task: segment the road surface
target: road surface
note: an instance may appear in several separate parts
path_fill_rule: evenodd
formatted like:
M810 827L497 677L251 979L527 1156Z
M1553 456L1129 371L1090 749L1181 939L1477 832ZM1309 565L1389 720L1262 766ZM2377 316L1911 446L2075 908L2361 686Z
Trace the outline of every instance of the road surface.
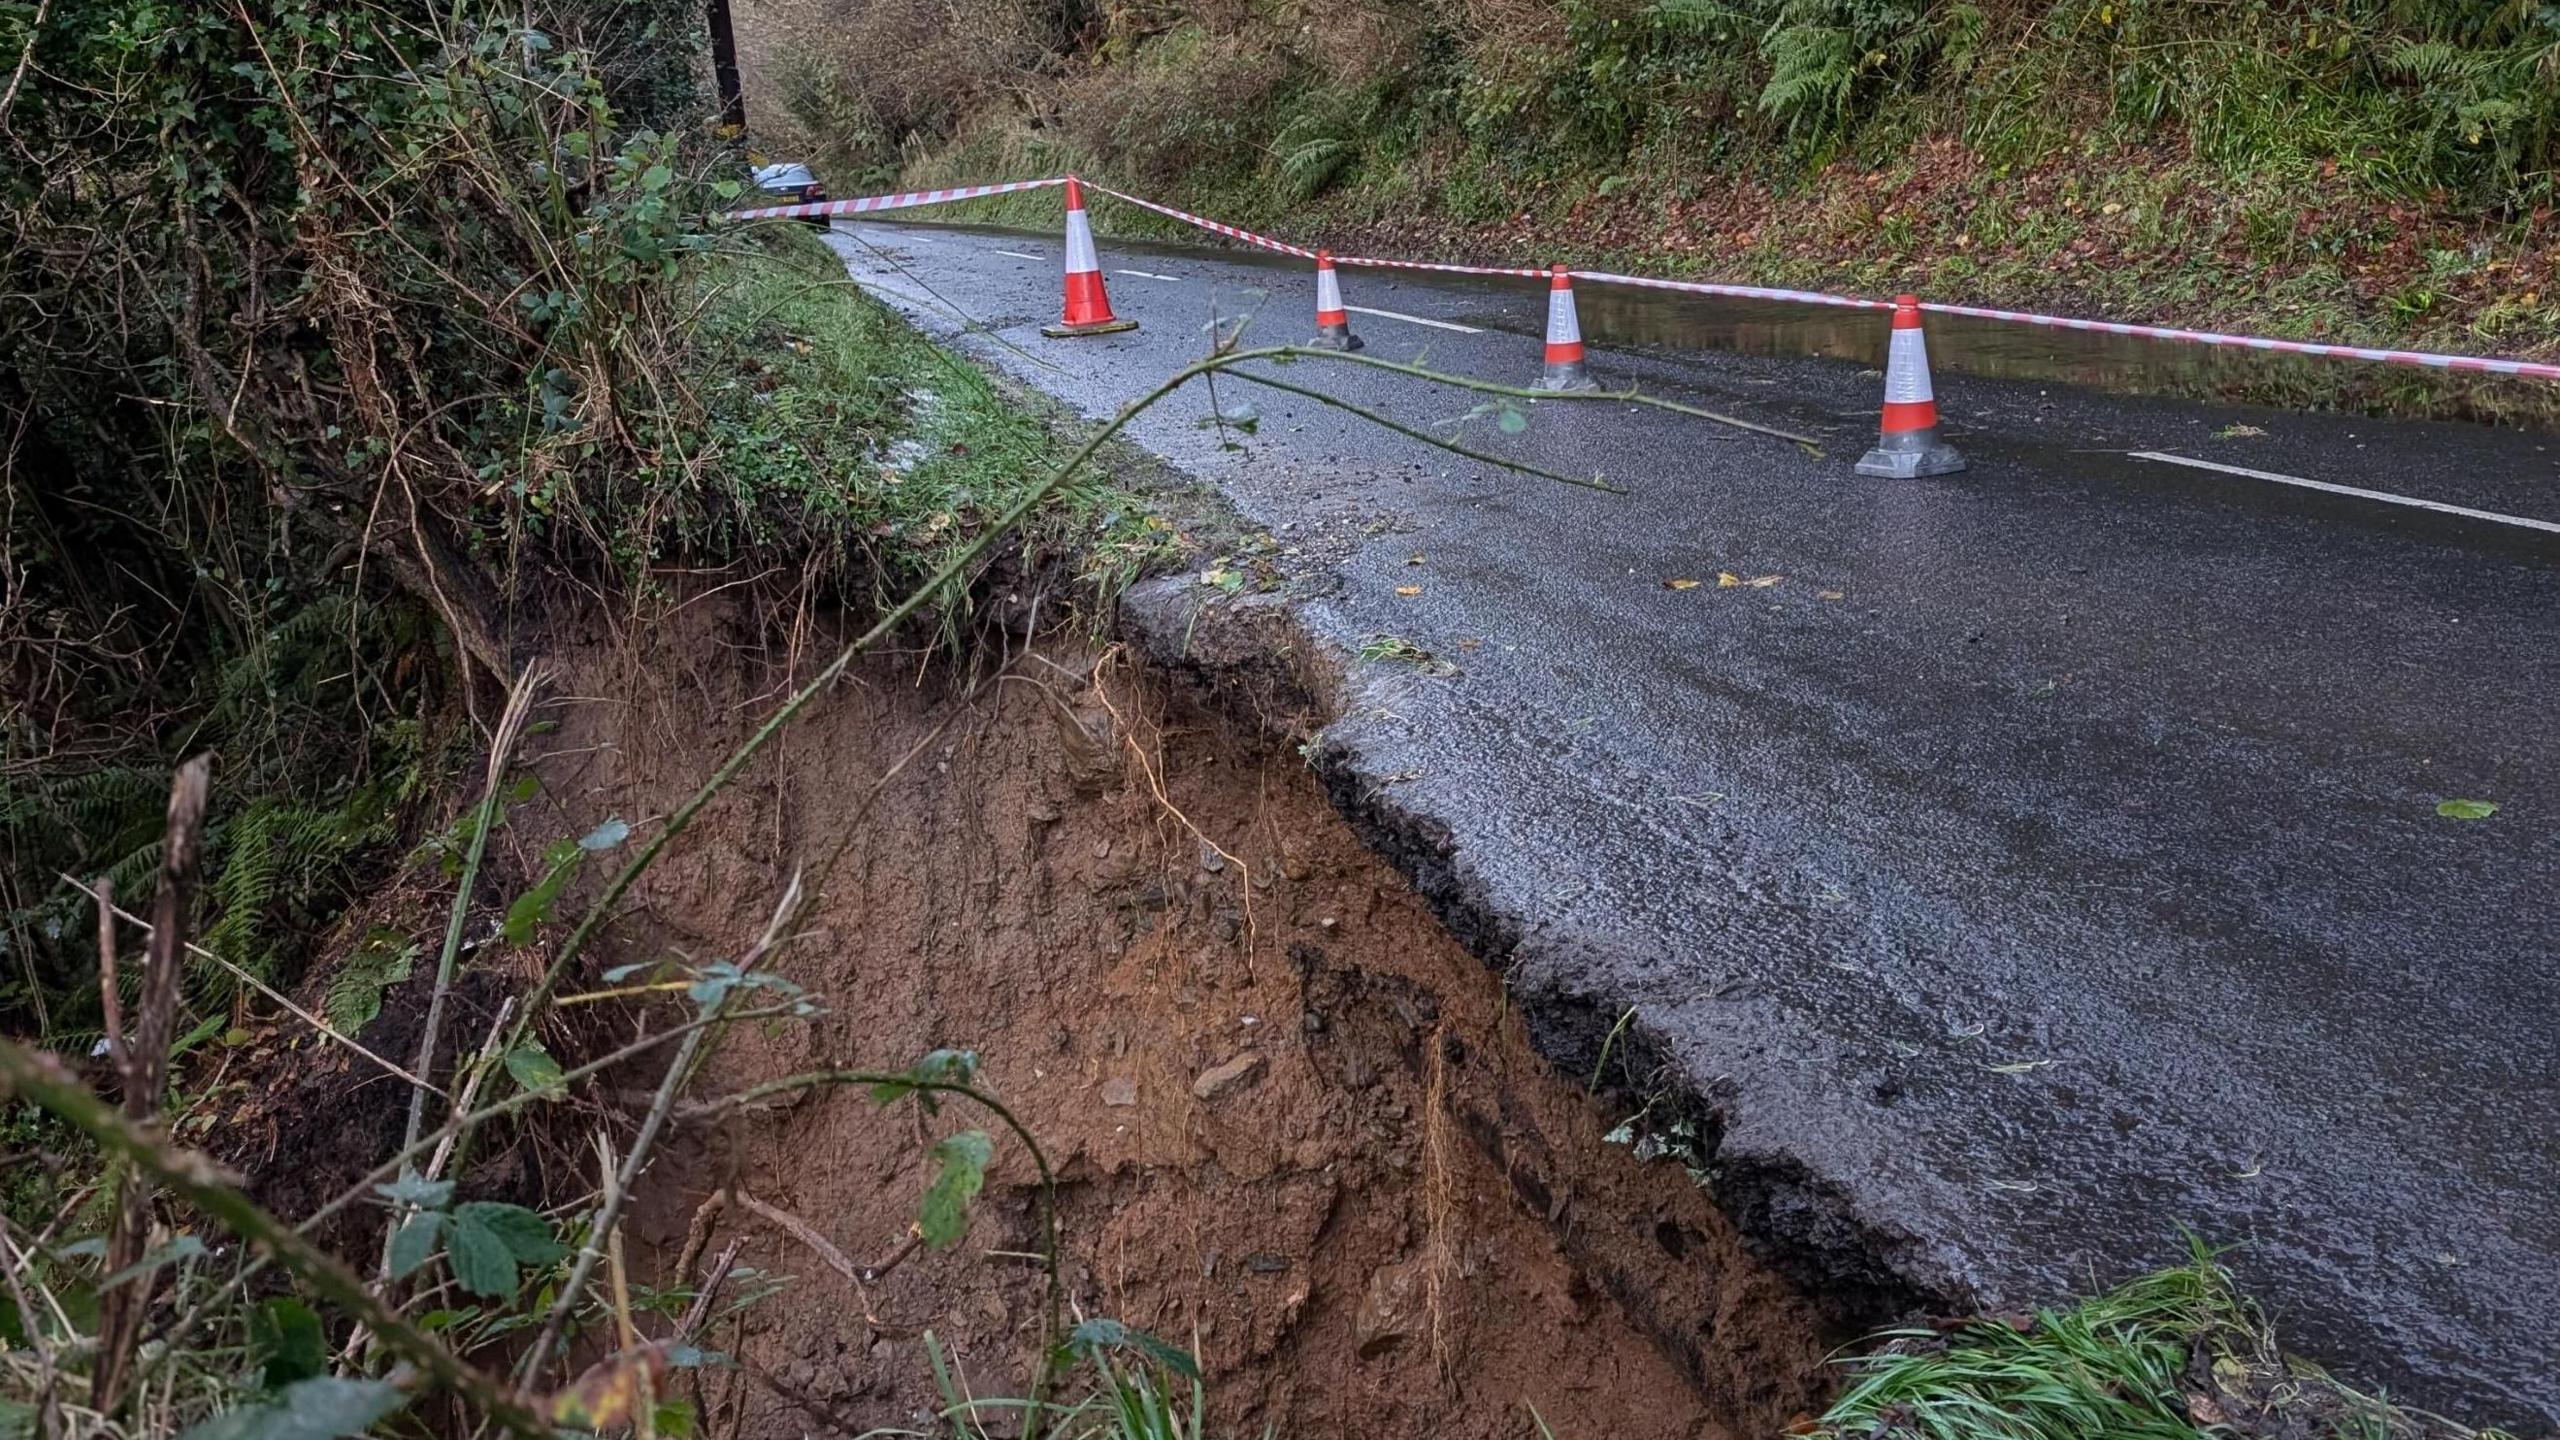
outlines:
M1222 380L1218 399L1258 409L1252 435L1210 428L1200 386L1137 421L1134 441L1209 482L1291 552L1299 624L1347 657L1355 682L1322 747L1338 801L1411 871L1463 937L1508 971L1551 1054L1587 1066L1628 1011L1612 1072L1705 1128L1720 1198L1770 1252L1868 1314L1907 1300L2032 1305L2183 1257L2182 1226L2220 1246L2295 1348L2459 1418L2540 1428L2560 1415L2560 533L2560 433L2249 410L1938 371L1940 404L1972 470L1940 481L1862 481L1849 468L1872 435L1881 379L1850 360L1678 349L1698 327L1740 343L1766 327L1706 300L1593 294L1582 312L1600 376L1820 436L1827 454L1624 404L1537 404L1518 435L1479 416L1468 443L1627 487L1612 497L1467 463L1303 400ZM1106 243L1102 264L1133 334L1043 341L1061 291L1055 238L863 222L830 235L853 272L929 328L1088 416L1105 416L1201 352L1212 315L1253 312L1256 341L1304 339L1312 275L1248 254ZM1539 373L1540 288L1360 271L1342 277L1370 352L1516 383ZM1440 431L1480 399L1349 367L1295 364L1287 374ZM2491 522L2132 455L2174 455L2543 522ZM1448 665L1349 659L1388 636ZM2439 817L2445 799L2497 802L2485 821Z

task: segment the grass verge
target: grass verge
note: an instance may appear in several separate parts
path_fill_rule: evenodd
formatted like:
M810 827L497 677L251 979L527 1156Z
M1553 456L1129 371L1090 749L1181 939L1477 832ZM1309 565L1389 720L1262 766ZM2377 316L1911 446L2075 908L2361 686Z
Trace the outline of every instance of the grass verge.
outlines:
M1878 1349L1843 1362L1850 1378L1841 1396L1805 1433L1821 1440L2209 1440L2216 1435L2318 1437L2322 1440L2508 1440L2501 1431L2473 1431L2358 1391L2280 1351L2270 1327L2235 1289L2229 1273L2201 1249L2189 1264L2156 1272L2071 1306L2020 1317L1984 1317L1951 1328L1888 1331Z

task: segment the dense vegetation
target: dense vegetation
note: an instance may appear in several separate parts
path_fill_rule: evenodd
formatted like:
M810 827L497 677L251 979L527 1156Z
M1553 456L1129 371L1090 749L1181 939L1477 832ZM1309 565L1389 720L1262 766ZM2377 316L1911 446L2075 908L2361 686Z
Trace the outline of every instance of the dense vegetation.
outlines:
M682 992L691 1014L586 1066L552 1059L537 1035L614 888L513 1005L515 1030L464 1043L446 1032L468 927L537 956L572 876L613 862L626 887L687 818L602 823L543 847L541 877L483 875L488 837L536 787L516 772L545 622L567 614L636 616L726 580L778 602L871 609L955 626L996 537L1062 522L1085 558L1126 571L1162 539L983 377L853 291L836 259L798 226L717 229L709 214L742 190L744 162L695 97L699 10L650 0L600 10L273 0L206 8L127 0L1 3L0 354L0 848L0 1435L298 1436L608 1429L639 1406L643 1433L684 1434L689 1414L656 1386L687 1365L719 1274L689 1320L636 1325L616 1227L650 1143L644 1129L610 1194L557 1194L464 1176L465 1157L531 1143L544 1107L645 1053L662 1064L660 1118L722 1024L805 1020L818 1002L743 957L668 967L648 989ZM363 1058L367 1084L411 1073L359 1040L403 984L418 1073L396 1151L299 1156L311 1172L362 1176L313 1213L279 1219L186 1149L241 1118L233 1060L274 1022ZM1171 1406L1153 1360L1113 1370L1116 1331L1063 1332L1054 1273L1039 1381L1077 1361L1096 1372L1088 1404ZM920 1236L947 1249L994 1148L985 1131L937 1138ZM904 1075L829 1074L792 1083L871 1085L878 1100L971 1100L972 1057L951 1051ZM445 913L440 950L417 910L341 912L397 875ZM556 1367L601 1328L603 1361L573 1383ZM308 1011L286 999L315 960L331 966ZM108 924L94 884L143 917ZM848 650L757 738L842 672ZM1124 532L1097 536L1090 515L1107 500ZM693 1299L681 1284L647 1294L661 1308Z
M1363 232L1445 252L1606 253L1745 278L1874 288L1915 282L1947 294L2107 305L2150 315L2252 321L2297 333L2430 335L2448 344L2532 347L2554 340L2552 208L2560 165L2560 6L2545 0L1401 0L1355 9L1219 0L1104 7L962 3L974 43L929 43L911 0L870 0L824 32L774 25L763 114L795 120L842 185L1084 169L1291 234Z
M187 754L216 755L201 942L247 975L289 983L344 896L398 856L424 801L479 738L465 720L514 674L545 594L599 577L647 600L660 567L717 567L755 550L787 554L807 582L869 595L911 583L1036 471L1047 434L848 289L816 247L786 230L714 241L704 217L743 177L743 163L702 131L691 63L696 6L630 3L523 32L516 8L386 7L292 0L233 9L56 0L0 7L0 52L12 60L0 196L0 434L7 435L0 678L8 734L0 758L0 1027L78 1052L98 1037L93 903L67 876L105 880L138 909L156 863L170 768ZM219 1020L242 980L208 964L192 977L191 1015ZM901 438L924 458L889 464Z

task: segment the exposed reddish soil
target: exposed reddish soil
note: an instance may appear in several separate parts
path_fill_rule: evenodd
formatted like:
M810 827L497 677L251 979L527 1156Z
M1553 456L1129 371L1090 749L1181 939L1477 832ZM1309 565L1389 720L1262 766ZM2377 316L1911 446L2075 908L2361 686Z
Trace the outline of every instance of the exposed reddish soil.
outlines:
M702 1097L829 1065L900 1069L934 1046L970 1047L1058 1167L1068 1293L1079 1314L1115 1318L1198 1350L1210 1380L1212 1433L1532 1435L1532 1403L1562 1438L1770 1435L1818 1400L1829 1341L1811 1307L1754 1260L1688 1174L1602 1139L1620 1117L1536 1057L1495 976L1442 931L1403 879L1355 839L1286 739L1228 721L1208 695L1069 637L983 659L967 680L910 656L866 664L721 799L647 879L612 960L735 956L754 940L796 866L814 893L775 968L827 1001L821 1020L732 1032L692 1089ZM929 1121L847 1089L679 1128L645 1186L634 1263L662 1278L743 1236L743 1264L796 1279L703 1339L743 1367L709 1374L705 1435L797 1436L916 1424L940 1405L921 1339L933 1331L978 1396L1021 1394L1041 1319L1035 1173L1023 1146L962 1104ZM664 815L744 732L786 677L758 627L713 601L569 673L545 787L578 817ZM896 1253L930 1177L929 1137L966 1125L997 1133L996 1160L968 1235L952 1253L916 1252L868 1288L850 1281L775 1215L791 1217L861 1267Z

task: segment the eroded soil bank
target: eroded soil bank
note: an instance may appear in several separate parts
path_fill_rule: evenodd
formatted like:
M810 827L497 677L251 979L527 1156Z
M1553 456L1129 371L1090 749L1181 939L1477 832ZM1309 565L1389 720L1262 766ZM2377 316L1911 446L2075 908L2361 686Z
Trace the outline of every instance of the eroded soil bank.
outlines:
M1427 1425L1457 1435L1534 1435L1531 1405L1563 1436L1769 1435L1816 1404L1832 1340L1813 1308L1755 1260L1686 1172L1603 1139L1622 1117L1536 1056L1496 977L1443 931L1404 879L1354 837L1248 676L1225 688L1147 668L1116 648L1055 634L959 668L910 654L865 664L723 797L646 881L617 958L735 956L757 936L796 866L815 895L774 967L827 1002L823 1019L731 1034L692 1092L711 1097L781 1075L836 1065L899 1068L940 1045L979 1051L985 1079L1036 1133L1060 1174L1067 1288L1079 1314L1115 1318L1198 1350L1209 1377L1213 1432L1371 1436ZM742 1363L709 1382L704 1434L778 1436L916 1425L940 1405L922 1339L931 1330L978 1396L1018 1395L1041 1320L1034 1171L1022 1146L1002 1136L971 1231L951 1253L914 1252L869 1285L845 1275L897 1255L930 1174L930 1135L985 1121L950 1110L932 1123L840 1088L680 1128L647 1185L635 1261L669 1284L739 1237L742 1265L795 1279L704 1341ZM563 636L565 719L544 785L581 812L663 815L767 709L795 651L747 612L712 599L629 641Z

